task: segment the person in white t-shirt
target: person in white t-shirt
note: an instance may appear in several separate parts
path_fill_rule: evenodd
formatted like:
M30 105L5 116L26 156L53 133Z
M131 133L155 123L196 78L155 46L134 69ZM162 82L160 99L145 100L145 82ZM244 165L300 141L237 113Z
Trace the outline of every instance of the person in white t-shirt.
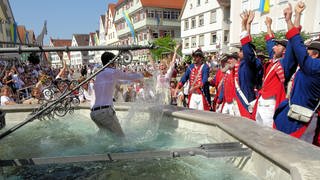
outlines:
M10 87L5 85L5 87L4 85L1 89L1 106L12 105L16 104L12 97L11 98L12 94L12 91Z
M94 84L94 95L91 101L91 112L90 114L91 118L100 129L101 130L108 130L118 136L123 137L124 135L123 131L121 127L115 111L113 105L113 95L115 88L116 83L120 80L132 80L130 81L139 80L143 80L143 75L136 73L127 73L115 68L115 64L112 62L101 72L97 75ZM102 64L104 66L110 62L116 56L110 52L104 52L101 57Z
M165 61L161 61L158 68L154 68L156 69L156 95L160 97L158 98L163 101L164 104L170 104L171 102L170 82L174 71L175 63L177 54L177 50L180 48L181 44L179 44L175 47L173 56L169 66L169 69ZM151 57L152 63L153 65L154 63Z
M84 102L86 101L91 102L92 96L94 96L94 84L92 80L90 80L90 81L86 83L81 86L81 93L79 94L79 98L80 102ZM85 77L81 77L78 81L80 83L86 80L86 78Z

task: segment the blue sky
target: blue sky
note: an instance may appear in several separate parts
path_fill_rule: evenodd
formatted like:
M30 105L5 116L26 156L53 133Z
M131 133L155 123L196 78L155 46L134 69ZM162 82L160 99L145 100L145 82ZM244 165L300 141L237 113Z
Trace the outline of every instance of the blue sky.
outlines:
M9 0L14 17L18 25L24 25L28 29L33 29L35 33L36 37L41 31L45 20L47 20L47 26L48 34L45 36L44 43L46 46L48 44L50 37L57 39L71 39L73 33L84 34L88 34L89 32L93 32L99 28L99 19L100 15L104 15L107 9L107 4L117 2L117 0Z

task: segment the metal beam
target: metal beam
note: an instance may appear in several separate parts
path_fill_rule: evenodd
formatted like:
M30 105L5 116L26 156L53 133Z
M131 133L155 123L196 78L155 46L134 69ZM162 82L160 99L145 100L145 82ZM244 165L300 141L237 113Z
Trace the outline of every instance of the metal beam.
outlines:
M62 157L50 157L38 158L22 159L4 160L0 160L0 167L11 166L41 165L44 164L60 164L82 162L91 162L98 161L115 162L123 160L145 159L160 158L175 158L189 156L194 156L198 155L203 156L208 158L227 157L247 157L251 156L252 151L250 149L241 147L243 145L238 142L232 142L230 143L223 143L205 144L198 147L185 148L169 150L147 151L116 153L99 154L89 155L72 156Z
M24 52L56 52L63 51L67 52L72 51L104 51L117 50L121 51L134 50L149 49L153 49L154 47L153 43L148 45L143 46L139 45L128 45L108 46L74 46L54 47L22 47L22 46L11 48L0 48L0 54L3 53L18 53L20 54Z

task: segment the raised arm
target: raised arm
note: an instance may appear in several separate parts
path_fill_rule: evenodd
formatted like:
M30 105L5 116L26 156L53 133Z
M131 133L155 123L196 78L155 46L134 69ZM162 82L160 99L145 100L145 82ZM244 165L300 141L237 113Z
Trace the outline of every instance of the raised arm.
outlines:
M174 50L174 53L172 59L170 63L170 67L173 66L174 66L177 55L178 48L179 49L181 46L181 44L177 44Z
M297 3L295 7L295 15L294 26L298 28L299 28L302 26L300 25L302 13L303 12L305 8L305 4L304 3L300 1L300 2Z
M281 61L282 67L283 67L286 81L288 81L294 73L296 70L298 64L297 62L296 55L295 57L293 50L292 43L290 40L287 45L286 50L284 57ZM288 25L288 28L292 28L293 26L301 30L300 22L302 11L303 13L304 8L305 8L303 3L301 2L300 2L296 5L295 10L295 16L294 25L291 20L292 16L292 9L291 5L287 5L289 6L284 10L284 13L285 19Z
M285 20L287 24L287 29L289 30L293 28L294 26L294 25L291 19L292 19L292 6L289 2L288 4L288 8L287 6L284 10L284 14Z
M242 32L247 31L247 27L245 26L247 26L248 16L249 15L247 10L246 10L240 14L241 19L242 21L241 20L242 29L241 30Z
M61 69L56 77L58 77L62 78L63 77L65 72L67 69L66 61L61 60L63 61L63 68Z
M158 70L157 69L155 61L150 52L148 52L147 55L148 59L150 62L151 66L154 71Z
M267 33L265 37L267 50L268 51L269 59L272 59L274 55L273 46L274 48L275 42L273 41L274 37L274 34L271 27L272 25L272 19L270 17L266 17L265 23L267 28Z
M316 74L320 74L320 63L319 59L314 59L310 57L305 46L302 38L299 33L300 33L300 29L294 25L289 17L292 16L292 7L290 3L287 8L284 11L285 17L287 24L289 30L286 35L291 44L295 44L292 47L293 51L301 70L306 74L309 75ZM304 9L304 3L299 3L298 5L299 7Z
M256 64L256 59L254 51L252 46L250 43L252 40L250 33L251 31L251 24L253 20L255 15L253 11L249 11L246 15L242 16L249 18L246 20L247 19L242 19L242 21L246 21L246 31L243 31L240 36L241 36L241 42L243 53L243 58L245 62L251 66L255 66ZM244 22L241 23L244 24Z
M251 9L248 13L248 18L246 26L247 31L250 36L251 34L251 25L254 19L255 15L254 11L251 11Z
M176 58L177 56L177 52L181 45L182 44L177 44L174 50L174 53L171 61L169 65L169 67L166 74L166 78L170 78L172 75L174 70Z

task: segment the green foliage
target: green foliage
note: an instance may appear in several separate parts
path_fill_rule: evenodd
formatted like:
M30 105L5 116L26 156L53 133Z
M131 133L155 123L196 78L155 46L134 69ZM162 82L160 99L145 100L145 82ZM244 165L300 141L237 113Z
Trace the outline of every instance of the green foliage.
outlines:
M190 64L191 64L193 59L192 56L188 55L187 54L184 58L184 62Z
M256 47L257 52L262 52L266 54L267 54L266 44L265 39L266 32L260 32L262 33L253 36L253 43ZM287 32L279 31L281 32L276 32L274 33L275 37L275 39L285 39L285 33ZM310 36L310 35L304 32L302 32L300 33L303 39L305 40L311 37Z
M157 60L161 59L162 55L165 54L173 53L174 51L175 45L176 47L177 42L169 36L165 36L167 37L158 38L153 41L153 43L159 48L151 50L151 54L154 59ZM183 54L180 52L178 52L178 54Z

